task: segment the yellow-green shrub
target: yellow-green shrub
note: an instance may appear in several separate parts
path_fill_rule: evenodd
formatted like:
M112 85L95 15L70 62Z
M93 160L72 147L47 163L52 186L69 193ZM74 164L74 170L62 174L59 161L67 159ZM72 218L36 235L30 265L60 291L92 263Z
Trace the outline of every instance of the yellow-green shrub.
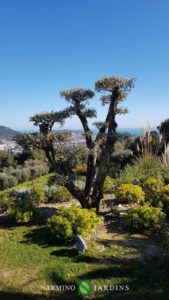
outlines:
M119 200L126 202L139 202L143 200L144 200L144 196L145 196L144 192L140 186L131 184L121 184L120 186L116 188L115 193L116 198Z
M32 199L32 202L36 205L41 204L39 203L44 202L45 192L44 187L36 186L38 187L34 187L29 190L29 195Z
M18 223L28 223L33 220L36 215L36 211L35 204L32 198L31 194L28 190L22 191L23 192L12 190L14 191L11 191L9 199L7 212L9 216L10 216Z
M144 206L136 206L131 208L125 218L126 225L131 228L133 229L140 230L148 229L153 227L156 225L161 225L165 217L165 213L162 212L161 209L162 208L152 207L147 204L142 205Z
M82 163L78 165L74 168L74 171L79 174L86 174L87 170L87 164L86 163Z
M148 178L144 181L142 186L145 193L145 197L146 199L158 197L161 191L164 184L163 184L162 180L157 178L150 177Z
M48 219L48 226L54 236L65 239L72 237L74 237L74 235L78 234L84 237L86 236L90 236L90 235L97 227L102 222L102 218L96 215L96 213L94 210L82 209L76 206L77 205L73 205L69 208L65 208L65 207L58 210L55 215Z
M71 222L66 218L62 216L58 215L55 215L48 219L48 226L50 229L51 233L55 236L62 238L68 238L72 237L73 234Z
M159 198L163 205L163 210L167 215L168 217L169 215L169 184L167 185L162 187L160 194L160 197Z

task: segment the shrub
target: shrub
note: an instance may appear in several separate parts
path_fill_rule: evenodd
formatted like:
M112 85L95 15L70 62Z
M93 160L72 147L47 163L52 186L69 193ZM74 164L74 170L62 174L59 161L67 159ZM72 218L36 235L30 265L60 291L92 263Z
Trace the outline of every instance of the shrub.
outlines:
M1 192L0 197L0 212L2 212L6 211L7 207L7 204L9 200L8 198L8 194L5 192Z
M37 177L47 174L49 171L49 169L46 163L44 162L38 161L36 158L35 160L31 159L27 161L26 161L24 165L24 167L29 169L30 171L30 179L35 179Z
M52 185L52 186L46 188L45 193L45 202L52 203L68 201L72 198L72 195L70 193L65 187L61 186L56 186Z
M11 153L4 151L0 151L0 169L1 171L4 167L8 167L15 164L14 161L14 155Z
M144 189L146 199L153 197L153 198L157 198L159 195L163 186L163 183L161 179L157 178L149 177L151 178L148 178L144 181L142 187L143 185L143 191Z
M26 168L21 169L21 182L28 181L29 180L31 176L31 172L30 172L29 168L28 168L24 167Z
M104 194L105 192L109 192L113 190L115 184L115 180L109 176L106 176L106 177L103 188L103 190Z
M125 218L126 224L129 227L133 229L139 230L143 231L141 230L152 228L157 225L161 225L165 217L165 213L162 212L160 208L154 207L149 206L148 204L144 204L143 206L138 206L132 207L128 213Z
M127 202L139 202L143 200L144 200L144 192L140 186L132 184L121 184L120 186L116 188L115 193L116 198L122 201Z
M77 165L74 170L76 173L81 174L86 174L87 170L87 164L86 163L82 163L78 165Z
M149 205L156 207L163 207L163 205L161 201L160 200L160 196L163 185L163 181L161 179L157 178L150 177L145 180L142 185L145 193L145 201L149 203Z
M44 202L45 194L45 192L44 187L36 186L38 187L34 187L29 190L29 197L30 197L33 204L36 205L41 204L39 203Z
M18 182L17 178L11 175L9 175L8 178L8 187L12 187L18 184Z
M4 173L0 173L0 190L3 190L4 188L8 188L8 175Z
M22 180L22 170L18 168L17 170L17 168L15 169L11 172L11 175L17 178L18 182L21 182Z
M127 165L125 169L121 173L120 177L119 177L118 181L122 183L133 183L137 178L138 183L140 183L144 182L147 178L152 177L156 178L160 178L161 175L162 177L163 167L163 166L159 158L155 156L148 155L135 160L136 161L132 164L134 165Z
M9 196L10 196L10 200L8 203L8 207L7 211L8 215L12 217L17 223L28 223L34 219L36 212L35 205L32 198L31 193L28 193L30 192L26 190L24 191L20 191L12 190Z
M64 239L69 238L73 236L72 225L70 221L66 218L62 216L58 215L51 217L48 221L48 225L53 235Z
M160 197L159 198L163 205L163 210L167 215L168 217L169 215L169 184L167 185L162 187L160 194Z
M169 184L169 167L168 166L164 166L162 173L162 175L165 185Z
M36 160L35 161L31 160L28 161L27 160L24 166L24 167L13 168L12 166L3 168L3 172L0 173L0 190L3 190L14 186L21 182L28 181L26 180L34 179L38 177L43 175L48 174L49 169L47 165L46 164L42 162L42 164ZM37 165L35 164L38 163Z
M39 166L32 166L31 168L30 166L31 177L29 178L33 179L37 178L39 175L40 177Z
M73 205L69 208L62 208L55 213L57 214L48 219L48 226L54 236L64 239L72 238L75 236L74 235L78 234L84 237L86 236L90 236L90 235L97 227L102 222L102 218L96 215L95 211L94 210L82 209L76 206L77 205Z
M1 190L12 187L12 186L17 185L18 181L17 178L11 175L5 174L7 173L2 172L1 174L0 172L0 190Z

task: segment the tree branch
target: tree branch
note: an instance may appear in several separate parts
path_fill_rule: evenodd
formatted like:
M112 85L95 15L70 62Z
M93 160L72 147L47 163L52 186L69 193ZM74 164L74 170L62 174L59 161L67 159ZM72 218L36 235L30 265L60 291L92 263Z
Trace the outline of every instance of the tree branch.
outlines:
M94 145L92 137L92 133L88 125L87 117L85 115L79 107L80 106L76 106L76 113L80 120L82 124L85 134L86 144L89 149L91 149Z

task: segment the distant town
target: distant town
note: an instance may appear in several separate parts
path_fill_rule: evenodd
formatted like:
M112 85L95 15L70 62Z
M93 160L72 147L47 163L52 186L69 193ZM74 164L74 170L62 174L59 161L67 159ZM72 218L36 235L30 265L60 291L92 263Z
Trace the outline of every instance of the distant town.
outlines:
M13 139L9 138L0 138L0 151L4 151L13 153L17 153L22 152L22 147L19 146ZM85 139L83 135L79 132L78 131L76 132L72 132L71 131L72 135L70 142L70 147L77 147L85 145Z
M3 126L0 126L0 151L4 151L8 152L17 153L22 152L22 149L14 140L15 135L20 134L21 134L21 132L13 130L13 129ZM81 130L72 130L71 133L71 138L70 142L69 147L74 147L72 148L78 147L85 146L85 138ZM132 136L134 137L139 136L142 131L141 128L119 128L119 133L124 133L128 132ZM96 133L96 129L93 130L93 135L97 134ZM157 130L154 128L152 128L152 130Z
M0 151L3 151L15 153L22 152L22 148L14 141L13 140L5 139L0 138Z

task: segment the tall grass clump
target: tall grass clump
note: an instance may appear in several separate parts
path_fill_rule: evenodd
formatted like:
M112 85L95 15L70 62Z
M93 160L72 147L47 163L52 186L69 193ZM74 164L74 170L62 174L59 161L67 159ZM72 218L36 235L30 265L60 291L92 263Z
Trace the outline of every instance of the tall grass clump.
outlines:
M169 144L165 145L167 144L165 144L164 152L162 156L163 162L163 163L165 166L169 166Z
M161 178L163 175L163 170L164 168L160 158L156 156L148 155L146 155L137 159L136 159L132 165L127 165L125 169L121 173L118 179L119 184L120 183L137 183L137 184L141 183L150 177L157 178Z

